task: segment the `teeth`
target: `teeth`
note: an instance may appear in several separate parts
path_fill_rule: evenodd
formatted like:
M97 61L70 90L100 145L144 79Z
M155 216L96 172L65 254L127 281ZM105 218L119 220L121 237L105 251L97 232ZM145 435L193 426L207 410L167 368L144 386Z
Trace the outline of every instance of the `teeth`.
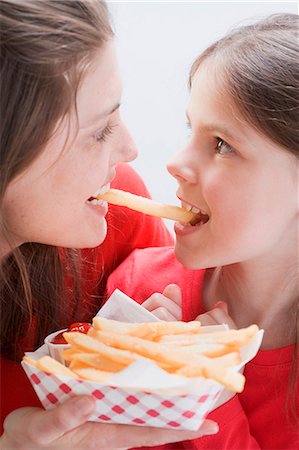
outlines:
M201 210L193 206L191 207L191 211L195 213L196 214L198 214Z
M200 214L206 215L206 213L200 209L196 207L186 203L183 203L182 205L184 209L188 210L186 211L191 211L196 214L202 213Z
M100 206L104 205L105 202L102 200L100 200L94 199L89 202L94 205Z
M110 188L110 183L108 183L106 184L97 190L92 196L93 197L98 197L96 196L101 195L108 191Z

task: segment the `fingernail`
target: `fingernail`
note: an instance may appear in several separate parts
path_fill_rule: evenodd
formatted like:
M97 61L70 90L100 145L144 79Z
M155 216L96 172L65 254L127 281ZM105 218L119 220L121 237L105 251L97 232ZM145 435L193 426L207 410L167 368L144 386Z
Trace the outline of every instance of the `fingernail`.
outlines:
M91 397L86 397L88 396L83 397L81 396L77 398L72 402L72 406L79 410L82 416L86 416L92 414L94 410L95 406L95 400Z
M226 308L227 306L225 302L221 301L217 301L213 306L213 308Z
M211 425L210 429L207 430L205 434L208 435L213 435L218 433L219 429L218 425L216 424L212 427Z

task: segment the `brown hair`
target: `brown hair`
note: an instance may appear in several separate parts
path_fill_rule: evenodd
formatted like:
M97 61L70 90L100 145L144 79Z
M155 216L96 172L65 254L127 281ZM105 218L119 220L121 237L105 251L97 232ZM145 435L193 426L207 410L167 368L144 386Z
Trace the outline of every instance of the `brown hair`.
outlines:
M191 68L189 82L191 87L193 77L201 64L212 57L216 58L217 68L217 74L223 82L226 91L245 119L273 141L299 157L299 131L298 127L299 97L298 36L299 15L291 14L275 14L255 24L242 27L235 30L210 46L196 59Z
M71 109L76 107L76 93L87 66L96 51L113 35L105 2L98 0L1 0L0 7L1 70L0 83L1 116L0 127L1 142L0 185L0 232L9 241L9 231L6 226L2 208L3 197L9 183L19 174L26 169L42 150L54 131L58 121L67 116ZM64 282L65 271L64 267L68 266L68 274L73 276L77 301L79 294L79 286L75 279L79 269L77 252L73 250L60 250L51 246L32 243L26 243L10 252L0 266L0 313L1 353L6 357L14 359L20 357L19 343L32 319L34 313L37 318L36 346L48 332L60 327L63 322L63 297L67 291Z
M298 45L299 29L299 16L294 14L275 14L255 24L241 27L233 31L207 48L194 62L190 71L189 84L191 88L193 78L202 63L212 58L217 65L217 74L226 92L245 120L278 145L299 158L299 124L298 120L299 108L299 49ZM295 322L295 345L293 362L290 376L289 407L288 411L297 424L296 400L299 394L298 389L299 365L298 351L299 341L299 299L294 306Z

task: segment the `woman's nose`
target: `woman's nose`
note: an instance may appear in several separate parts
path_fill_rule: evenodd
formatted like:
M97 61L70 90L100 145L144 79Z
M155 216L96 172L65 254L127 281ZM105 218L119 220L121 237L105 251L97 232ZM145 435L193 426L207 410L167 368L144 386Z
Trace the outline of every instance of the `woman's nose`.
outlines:
M177 179L178 182L183 182L193 184L195 184L197 180L196 169L195 165L190 158L187 158L185 151L181 151L172 157L167 165L167 169L172 176Z
M124 124L123 126L123 131L121 136L121 140L119 144L119 159L123 162L129 162L135 160L138 154L138 152L137 147L128 130Z

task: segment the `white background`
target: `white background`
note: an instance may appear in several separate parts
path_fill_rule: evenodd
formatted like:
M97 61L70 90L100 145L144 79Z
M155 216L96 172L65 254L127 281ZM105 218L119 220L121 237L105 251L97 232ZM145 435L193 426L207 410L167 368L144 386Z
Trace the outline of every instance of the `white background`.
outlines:
M108 1L116 34L118 54L124 86L124 92L121 109L123 118L130 130L139 150L139 158L132 164L141 175L155 200L165 203L179 204L175 195L177 184L166 170L166 164L170 157L184 145L188 136L185 117L188 95L187 81L190 67L196 56L210 44L235 26L249 23L273 13L287 12L298 13L298 3L285 1L275 2L206 2L134 1ZM172 223L167 223L168 228L172 229Z

